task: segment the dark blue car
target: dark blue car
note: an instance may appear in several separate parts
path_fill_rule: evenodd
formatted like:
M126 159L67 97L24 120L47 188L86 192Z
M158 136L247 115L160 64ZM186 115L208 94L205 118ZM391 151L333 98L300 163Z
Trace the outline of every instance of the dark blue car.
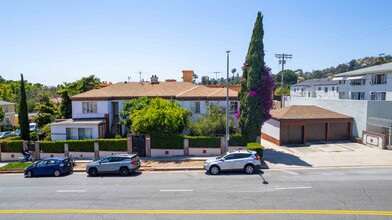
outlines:
M24 172L24 173L26 177L39 176L50 176L52 175L57 177L61 175L64 175L73 171L73 164L69 157L54 157L52 158L48 158L37 161L32 165L26 168Z

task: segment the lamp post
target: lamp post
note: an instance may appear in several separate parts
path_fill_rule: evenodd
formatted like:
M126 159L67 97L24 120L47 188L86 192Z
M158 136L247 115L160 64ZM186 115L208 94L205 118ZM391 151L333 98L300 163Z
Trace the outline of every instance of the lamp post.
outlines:
M226 51L227 55L227 70L226 87L226 152L228 152L229 144L229 55L230 51Z

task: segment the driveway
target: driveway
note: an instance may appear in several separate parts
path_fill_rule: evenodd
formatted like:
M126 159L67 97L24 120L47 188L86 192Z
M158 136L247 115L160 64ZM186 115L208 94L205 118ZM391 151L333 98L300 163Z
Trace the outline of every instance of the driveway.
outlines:
M366 146L358 143L348 142L326 143L315 144L295 145L278 146L270 142L261 139L261 143L265 149L263 158L269 168L287 168L294 167L292 168L305 167L352 167L359 166L357 167L366 166L392 166L392 150L383 150L379 148Z

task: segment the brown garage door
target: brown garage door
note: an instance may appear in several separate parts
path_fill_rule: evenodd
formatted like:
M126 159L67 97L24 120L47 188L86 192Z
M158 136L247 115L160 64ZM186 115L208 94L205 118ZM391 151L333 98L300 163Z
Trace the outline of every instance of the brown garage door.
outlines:
M350 139L349 128L349 123L347 122L343 123L330 123L329 138L330 141L337 141L348 140Z
M306 140L307 142L311 142L326 141L326 123L319 123L315 124L307 124L306 135Z
M284 144L299 144L303 143L303 126L282 126L280 132L281 130L281 143Z

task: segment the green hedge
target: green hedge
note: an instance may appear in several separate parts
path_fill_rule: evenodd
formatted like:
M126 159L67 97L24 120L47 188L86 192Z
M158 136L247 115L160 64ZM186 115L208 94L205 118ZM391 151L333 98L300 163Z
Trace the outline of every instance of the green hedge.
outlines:
M64 144L68 142L64 141L41 141L40 144L40 150L44 153L64 153Z
M67 140L66 143L68 143L69 151L72 152L94 152L94 142L98 141L96 140Z
M230 135L229 144L229 146L247 146L248 140L249 139L245 136L240 135L242 134L232 134L234 135Z
M189 147L192 148L220 148L220 137L202 136L185 136L185 138L189 139Z
M262 148L261 144L253 142L249 143L248 143L246 147L249 150L256 151L258 155L262 158L263 156L263 146Z
M102 140L97 140L95 141L99 143L99 150L102 151L127 151L127 139L100 139Z
M175 135L171 136L151 136L151 148L154 149L183 149L183 142L184 136L182 135Z
M0 142L1 146L1 152L22 152L23 150L23 142L22 140L18 140L10 141L5 140Z

